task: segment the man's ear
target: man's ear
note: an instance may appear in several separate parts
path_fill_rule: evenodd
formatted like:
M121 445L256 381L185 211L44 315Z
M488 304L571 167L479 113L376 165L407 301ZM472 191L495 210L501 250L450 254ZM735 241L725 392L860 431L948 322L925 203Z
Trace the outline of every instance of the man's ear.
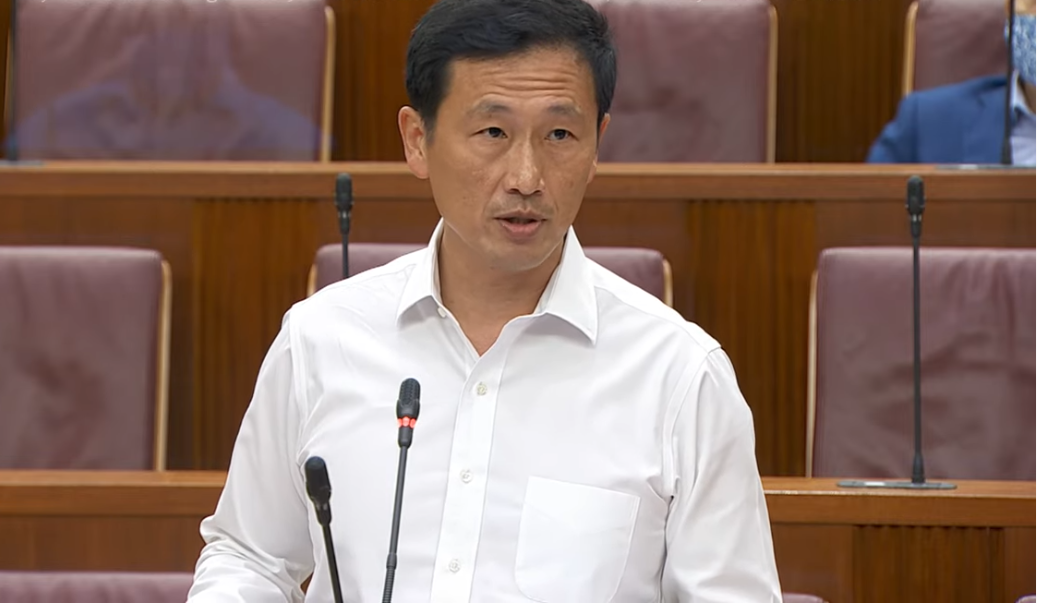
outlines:
M428 137L424 122L416 110L409 106L405 106L398 112L398 125L405 153L406 162L411 172L420 179L428 179L427 147Z
M610 114L606 113L603 117L602 122L598 130L597 141L597 147L600 148L600 144L610 122ZM596 147L594 160L592 168L589 172L587 182L588 185L593 179L595 177L598 164L597 148Z

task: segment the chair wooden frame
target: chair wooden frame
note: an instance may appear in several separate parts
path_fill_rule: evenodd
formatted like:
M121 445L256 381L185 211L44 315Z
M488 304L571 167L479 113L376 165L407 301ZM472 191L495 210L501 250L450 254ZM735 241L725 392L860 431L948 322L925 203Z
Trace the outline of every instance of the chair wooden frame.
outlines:
M325 22L325 47L320 110L320 137L316 161L323 163L330 162L333 131L334 91L336 40L336 23L335 12L331 6L324 6ZM4 99L2 130L6 136L12 134L5 129L14 125L11 121L11 92L13 88L13 53L11 32L8 30L6 44L7 48L5 78L3 85Z
M777 82L778 60L778 17L776 8L771 4L768 8L769 28L768 76L767 111L766 154L765 163L772 163L776 162L776 133L777 111Z
M12 60L12 50L13 48L11 31L9 30L6 37L6 44L7 52L6 56L4 90L4 96L3 119L0 129L3 133L5 138L11 134L6 128L14 125L10 119L11 106L12 101L10 93L13 87ZM9 0L13 2L17 0ZM13 22L10 27L13 27Z
M336 40L336 29L335 14L332 6L325 6L325 32L326 38L324 64L321 116L321 136L318 160L322 162L331 162L331 150L333 119Z
M816 420L817 386L817 291L818 273L816 269L812 272L809 302L808 329L807 397L806 406L806 424L805 477L813 477L813 463Z
M663 261L663 268L664 288L662 301L669 307L673 308L673 283L672 268L670 263L664 256ZM316 261L311 264L307 277L306 297L310 297L316 292L317 274L317 268Z
M158 323L158 341L154 422L154 457L153 468L157 471L167 470L168 436L168 413L171 325L172 299L172 288L171 267L164 258L161 263L162 282Z
M908 96L913 90L914 79L915 71L916 49L916 36L917 16L919 8L918 0L914 0L908 7L905 19L905 31L904 54L902 72L902 96Z

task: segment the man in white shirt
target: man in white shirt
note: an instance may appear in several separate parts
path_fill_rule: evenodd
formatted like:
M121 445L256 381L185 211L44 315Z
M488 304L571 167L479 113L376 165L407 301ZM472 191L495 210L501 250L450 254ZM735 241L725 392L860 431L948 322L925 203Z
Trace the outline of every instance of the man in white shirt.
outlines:
M443 0L432 7L413 32L407 58L407 88L412 104L398 113L408 166L417 177L429 180L442 218L427 248L327 288L290 309L260 371L256 390L236 443L225 489L215 514L201 524L206 545L197 565L190 603L302 601L301 584L312 574L306 601L332 601L329 573L320 527L306 495L303 465L314 454L327 460L332 487L332 527L345 601L372 603L381 599L392 512L398 451L395 403L400 381L412 376L422 384L421 413L409 455L394 593L396 601L440 603L779 602L780 593L766 505L755 460L753 422L726 354L708 335L651 296L586 259L571 226L596 168L596 145L606 129L615 80L615 53L605 19L583 0Z

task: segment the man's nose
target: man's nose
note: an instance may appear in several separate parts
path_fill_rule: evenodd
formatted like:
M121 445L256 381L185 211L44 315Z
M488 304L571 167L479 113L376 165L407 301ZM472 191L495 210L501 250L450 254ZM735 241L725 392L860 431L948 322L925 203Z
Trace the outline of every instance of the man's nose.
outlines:
M533 144L529 140L513 146L508 161L508 172L505 184L507 191L512 194L517 194L526 197L542 193L544 186L540 159Z

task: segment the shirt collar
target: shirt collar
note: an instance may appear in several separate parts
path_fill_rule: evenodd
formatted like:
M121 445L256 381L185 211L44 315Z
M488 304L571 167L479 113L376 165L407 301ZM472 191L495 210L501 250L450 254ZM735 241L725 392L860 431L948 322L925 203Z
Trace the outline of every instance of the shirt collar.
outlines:
M1028 116L1034 120L1034 113L1027 104L1023 90L1021 80L1018 72L1014 72L1012 78L1011 101L1012 112L1014 120L1021 116Z
M577 238L574 229L570 227L563 245L562 259L551 278L532 316L552 315L569 323L585 335L592 344L596 341L598 323L597 304L589 263ZM397 324L409 310L422 301L431 298L440 310L444 308L440 293L438 273L438 248L444 225L441 219L435 229L426 248L408 278L403 290L397 310Z

